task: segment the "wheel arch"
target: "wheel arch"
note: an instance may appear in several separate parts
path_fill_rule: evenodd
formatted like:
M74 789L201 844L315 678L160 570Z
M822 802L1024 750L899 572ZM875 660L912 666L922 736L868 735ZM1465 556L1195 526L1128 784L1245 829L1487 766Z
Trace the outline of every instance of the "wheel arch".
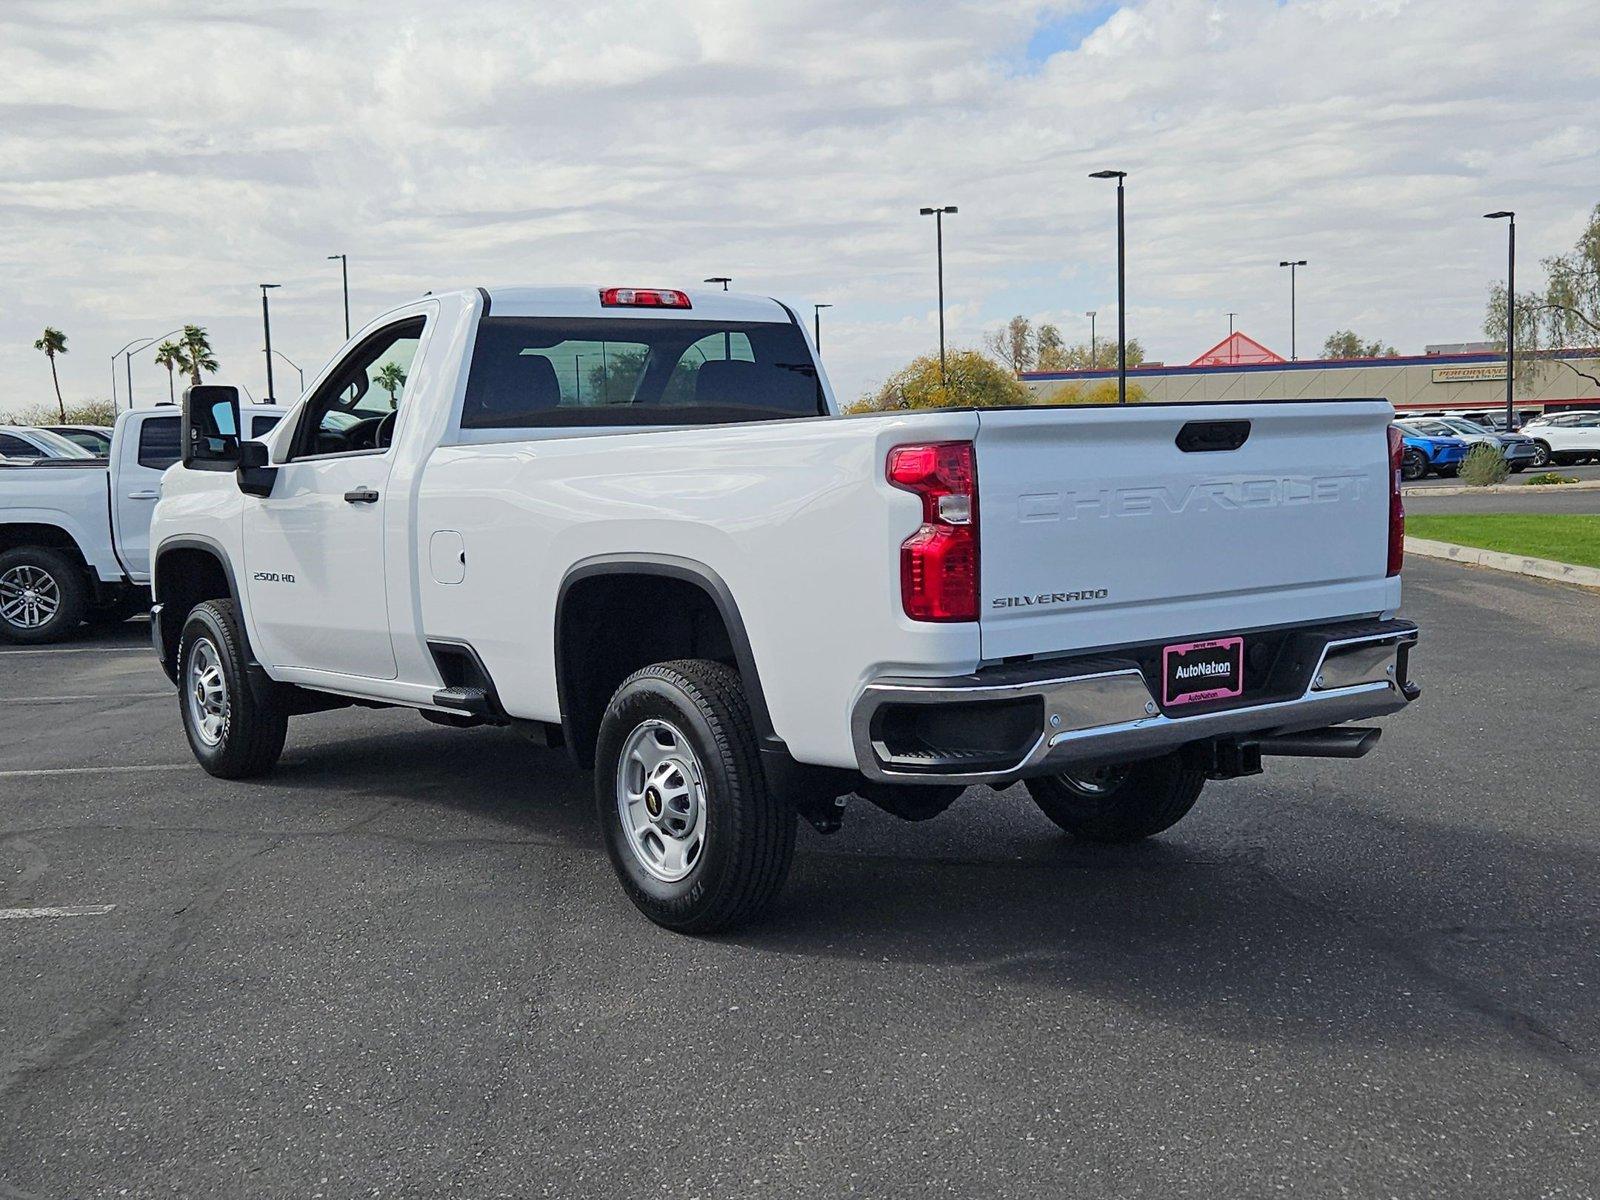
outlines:
M563 578L556 598L554 628L554 661L563 735L570 754L582 766L591 766L600 718L615 686L640 666L681 657L708 657L729 663L739 674L758 737L767 749L783 746L774 731L748 634L731 588L712 568L695 560L675 556L641 553L598 556L576 563ZM657 621L646 637L606 643L619 649L590 670L590 659L576 653L586 634L607 617L642 615L650 608ZM708 626L707 614L715 615L715 628ZM595 609L584 609L585 600L595 602ZM670 609L662 623L662 604Z
M216 540L200 535L187 535L162 541L152 557L151 584L154 605L152 634L163 668L171 679L176 680L176 657L184 620L195 605L210 599L231 599L243 620L240 589L226 550ZM247 647L249 634L241 628Z

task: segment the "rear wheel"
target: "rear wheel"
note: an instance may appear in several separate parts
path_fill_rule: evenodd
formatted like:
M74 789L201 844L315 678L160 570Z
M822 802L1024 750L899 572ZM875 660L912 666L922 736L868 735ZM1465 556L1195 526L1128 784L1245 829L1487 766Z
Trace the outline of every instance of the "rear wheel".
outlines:
M1194 805L1206 780L1202 770L1184 765L1177 754L1129 764L1072 771L1026 781L1027 790L1045 815L1063 830L1085 840L1107 843L1131 842L1157 834L1177 823Z
M232 600L213 600L202 603L190 612L183 627L178 654L179 699L184 729L195 758L208 773L226 779L248 778L268 772L280 757L287 731L287 709L275 688L260 696L251 688L247 674L249 657Z
M17 547L0 554L0 640L26 644L40 644L60 640L72 633L82 621L88 608L89 588L81 569L65 553L45 547Z
M682 660L648 666L627 678L613 696L602 719L596 753L596 805L608 855L628 897L653 922L681 932L703 934L727 929L755 918L768 907L786 879L793 853L796 817L792 806L768 791L749 709L738 674L722 664L701 660Z
M1413 449L1408 449L1402 454L1401 467L1402 479L1409 481L1417 481L1422 479L1428 474L1429 464L1427 457L1420 451Z

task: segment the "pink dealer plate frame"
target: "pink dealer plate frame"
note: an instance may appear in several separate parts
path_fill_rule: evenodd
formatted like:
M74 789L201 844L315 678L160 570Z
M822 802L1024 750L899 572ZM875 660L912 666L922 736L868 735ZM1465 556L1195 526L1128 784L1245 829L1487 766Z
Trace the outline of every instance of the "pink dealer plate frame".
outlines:
M1244 686L1243 636L1232 637L1169 645L1163 648L1162 668L1163 706L1173 706L1241 696ZM1206 649L1236 647L1239 651L1238 687L1232 688L1220 688L1183 693L1175 699L1170 692L1170 675L1168 664L1171 656Z

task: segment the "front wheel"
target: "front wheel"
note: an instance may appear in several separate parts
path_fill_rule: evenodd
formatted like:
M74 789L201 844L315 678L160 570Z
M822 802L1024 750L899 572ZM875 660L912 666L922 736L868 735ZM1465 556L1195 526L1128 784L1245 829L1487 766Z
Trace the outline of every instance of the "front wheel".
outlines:
M1427 475L1429 468L1429 461L1423 453L1414 449L1409 449L1404 452L1401 462L1401 474L1403 480L1412 482L1422 480Z
M608 856L630 900L653 922L679 932L702 934L728 929L757 917L772 902L788 874L794 847L796 816L792 806L768 790L746 698L738 674L723 664L701 660L682 660L648 666L628 677L615 692L601 721L596 752L596 804Z
M251 687L247 674L249 658L233 601L212 599L190 611L182 630L178 654L179 703L185 732L195 758L207 773L227 780L261 775L277 764L287 732L287 710L274 691L259 696Z
M1532 464L1534 467L1541 468L1549 466L1552 458L1551 447L1545 442L1536 440L1534 456Z
M1187 814L1198 798L1205 781L1204 771L1183 764L1179 756L1175 754L1130 764L1080 770L1027 780L1025 785L1037 805L1058 827L1077 837L1094 842L1122 843L1140 840L1169 829Z

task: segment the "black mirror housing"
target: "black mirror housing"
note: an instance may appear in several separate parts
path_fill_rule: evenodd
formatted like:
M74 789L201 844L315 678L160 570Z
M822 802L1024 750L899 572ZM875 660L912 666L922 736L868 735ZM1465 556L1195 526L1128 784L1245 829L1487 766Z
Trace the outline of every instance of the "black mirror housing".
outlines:
M271 466L269 449L264 443L257 441L245 441L238 446L236 477L240 490L247 494L265 498L271 494L277 470Z
M239 458L240 403L238 389L230 385L194 385L185 390L183 402L182 437L182 463L185 468L205 470L232 470L237 466Z

